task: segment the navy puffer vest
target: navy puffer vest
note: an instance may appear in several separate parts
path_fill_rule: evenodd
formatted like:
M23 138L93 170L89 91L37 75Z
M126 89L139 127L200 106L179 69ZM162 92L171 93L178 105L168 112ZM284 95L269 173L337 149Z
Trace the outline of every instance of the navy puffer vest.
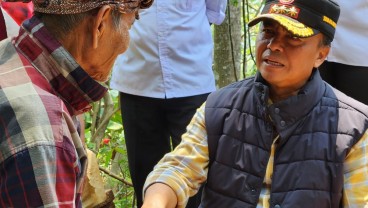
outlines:
M277 134L281 137L275 153L271 191L270 207L296 208L301 207L309 208L314 207L341 207L343 184L343 164L346 156L351 148L362 136L368 125L368 107L352 99L332 88L321 79L318 70L314 72L308 83L298 94L286 100L268 106L268 88L260 75L230 85L210 95L206 104L205 115L209 146L210 160L208 179L204 189L201 207L206 208L239 208L256 207L258 202L273 140Z

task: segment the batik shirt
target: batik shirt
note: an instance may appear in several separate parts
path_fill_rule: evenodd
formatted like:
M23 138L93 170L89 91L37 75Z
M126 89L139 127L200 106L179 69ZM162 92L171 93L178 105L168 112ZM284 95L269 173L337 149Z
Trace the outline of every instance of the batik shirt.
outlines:
M49 32L37 18L33 18L24 22L17 37L0 42L0 207L81 207L80 195L86 164L86 155L84 147L77 130L78 123L75 116L91 109L90 103L98 100L103 96L107 89L91 78L76 62L73 58Z

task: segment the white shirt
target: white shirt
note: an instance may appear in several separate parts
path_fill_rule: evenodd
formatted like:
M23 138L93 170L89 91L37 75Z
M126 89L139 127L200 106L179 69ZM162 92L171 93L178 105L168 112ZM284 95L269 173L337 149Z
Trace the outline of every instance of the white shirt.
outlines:
M368 0L335 0L340 6L340 11L341 11L339 19L337 23L335 37L333 41L329 56L328 56L327 60L331 62L336 62L345 64L349 65L362 66L368 66L367 50L368 46Z
M130 94L141 96L156 98L167 98L184 97L202 94L216 90L214 77L212 69L212 58L213 44L210 23L219 24L224 20L227 0L155 0L152 6L148 9L140 11L140 20L136 20L130 31L131 40L129 48L125 53L119 56L115 64L110 84L112 88Z

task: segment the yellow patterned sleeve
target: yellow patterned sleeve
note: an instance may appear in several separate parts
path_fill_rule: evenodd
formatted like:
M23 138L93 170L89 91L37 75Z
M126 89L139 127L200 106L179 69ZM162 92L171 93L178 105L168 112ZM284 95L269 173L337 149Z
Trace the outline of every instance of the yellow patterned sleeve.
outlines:
M367 130L358 143L355 144L352 149L347 156L344 165L344 184L343 203L344 207L355 207L368 208L368 132Z
M206 180L208 168L208 163L209 159L208 152L207 136L205 127L204 112L204 103L197 111L189 125L187 127L187 132L182 137L182 142L171 152L166 154L155 167L153 171L148 176L144 186L144 190L154 183L163 183L171 187L176 193L178 200L177 208L184 208L187 203L188 198L196 193L200 187L202 183Z

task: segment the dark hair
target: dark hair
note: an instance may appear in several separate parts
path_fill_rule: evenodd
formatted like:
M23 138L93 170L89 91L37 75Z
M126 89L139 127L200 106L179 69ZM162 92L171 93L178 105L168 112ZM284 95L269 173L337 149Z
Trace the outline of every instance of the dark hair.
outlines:
M92 15L92 16L97 14L100 8L96 8L89 11L83 13L73 14L51 14L36 12L35 10L34 15L42 21L51 33L58 39L62 39L71 33L75 27L81 23L83 19L87 18L87 17ZM112 17L113 23L115 28L119 28L121 20L121 14L117 9L113 9L112 12Z
M330 47L331 45L332 40L330 38L323 34L323 37L320 43L320 46L326 46Z

